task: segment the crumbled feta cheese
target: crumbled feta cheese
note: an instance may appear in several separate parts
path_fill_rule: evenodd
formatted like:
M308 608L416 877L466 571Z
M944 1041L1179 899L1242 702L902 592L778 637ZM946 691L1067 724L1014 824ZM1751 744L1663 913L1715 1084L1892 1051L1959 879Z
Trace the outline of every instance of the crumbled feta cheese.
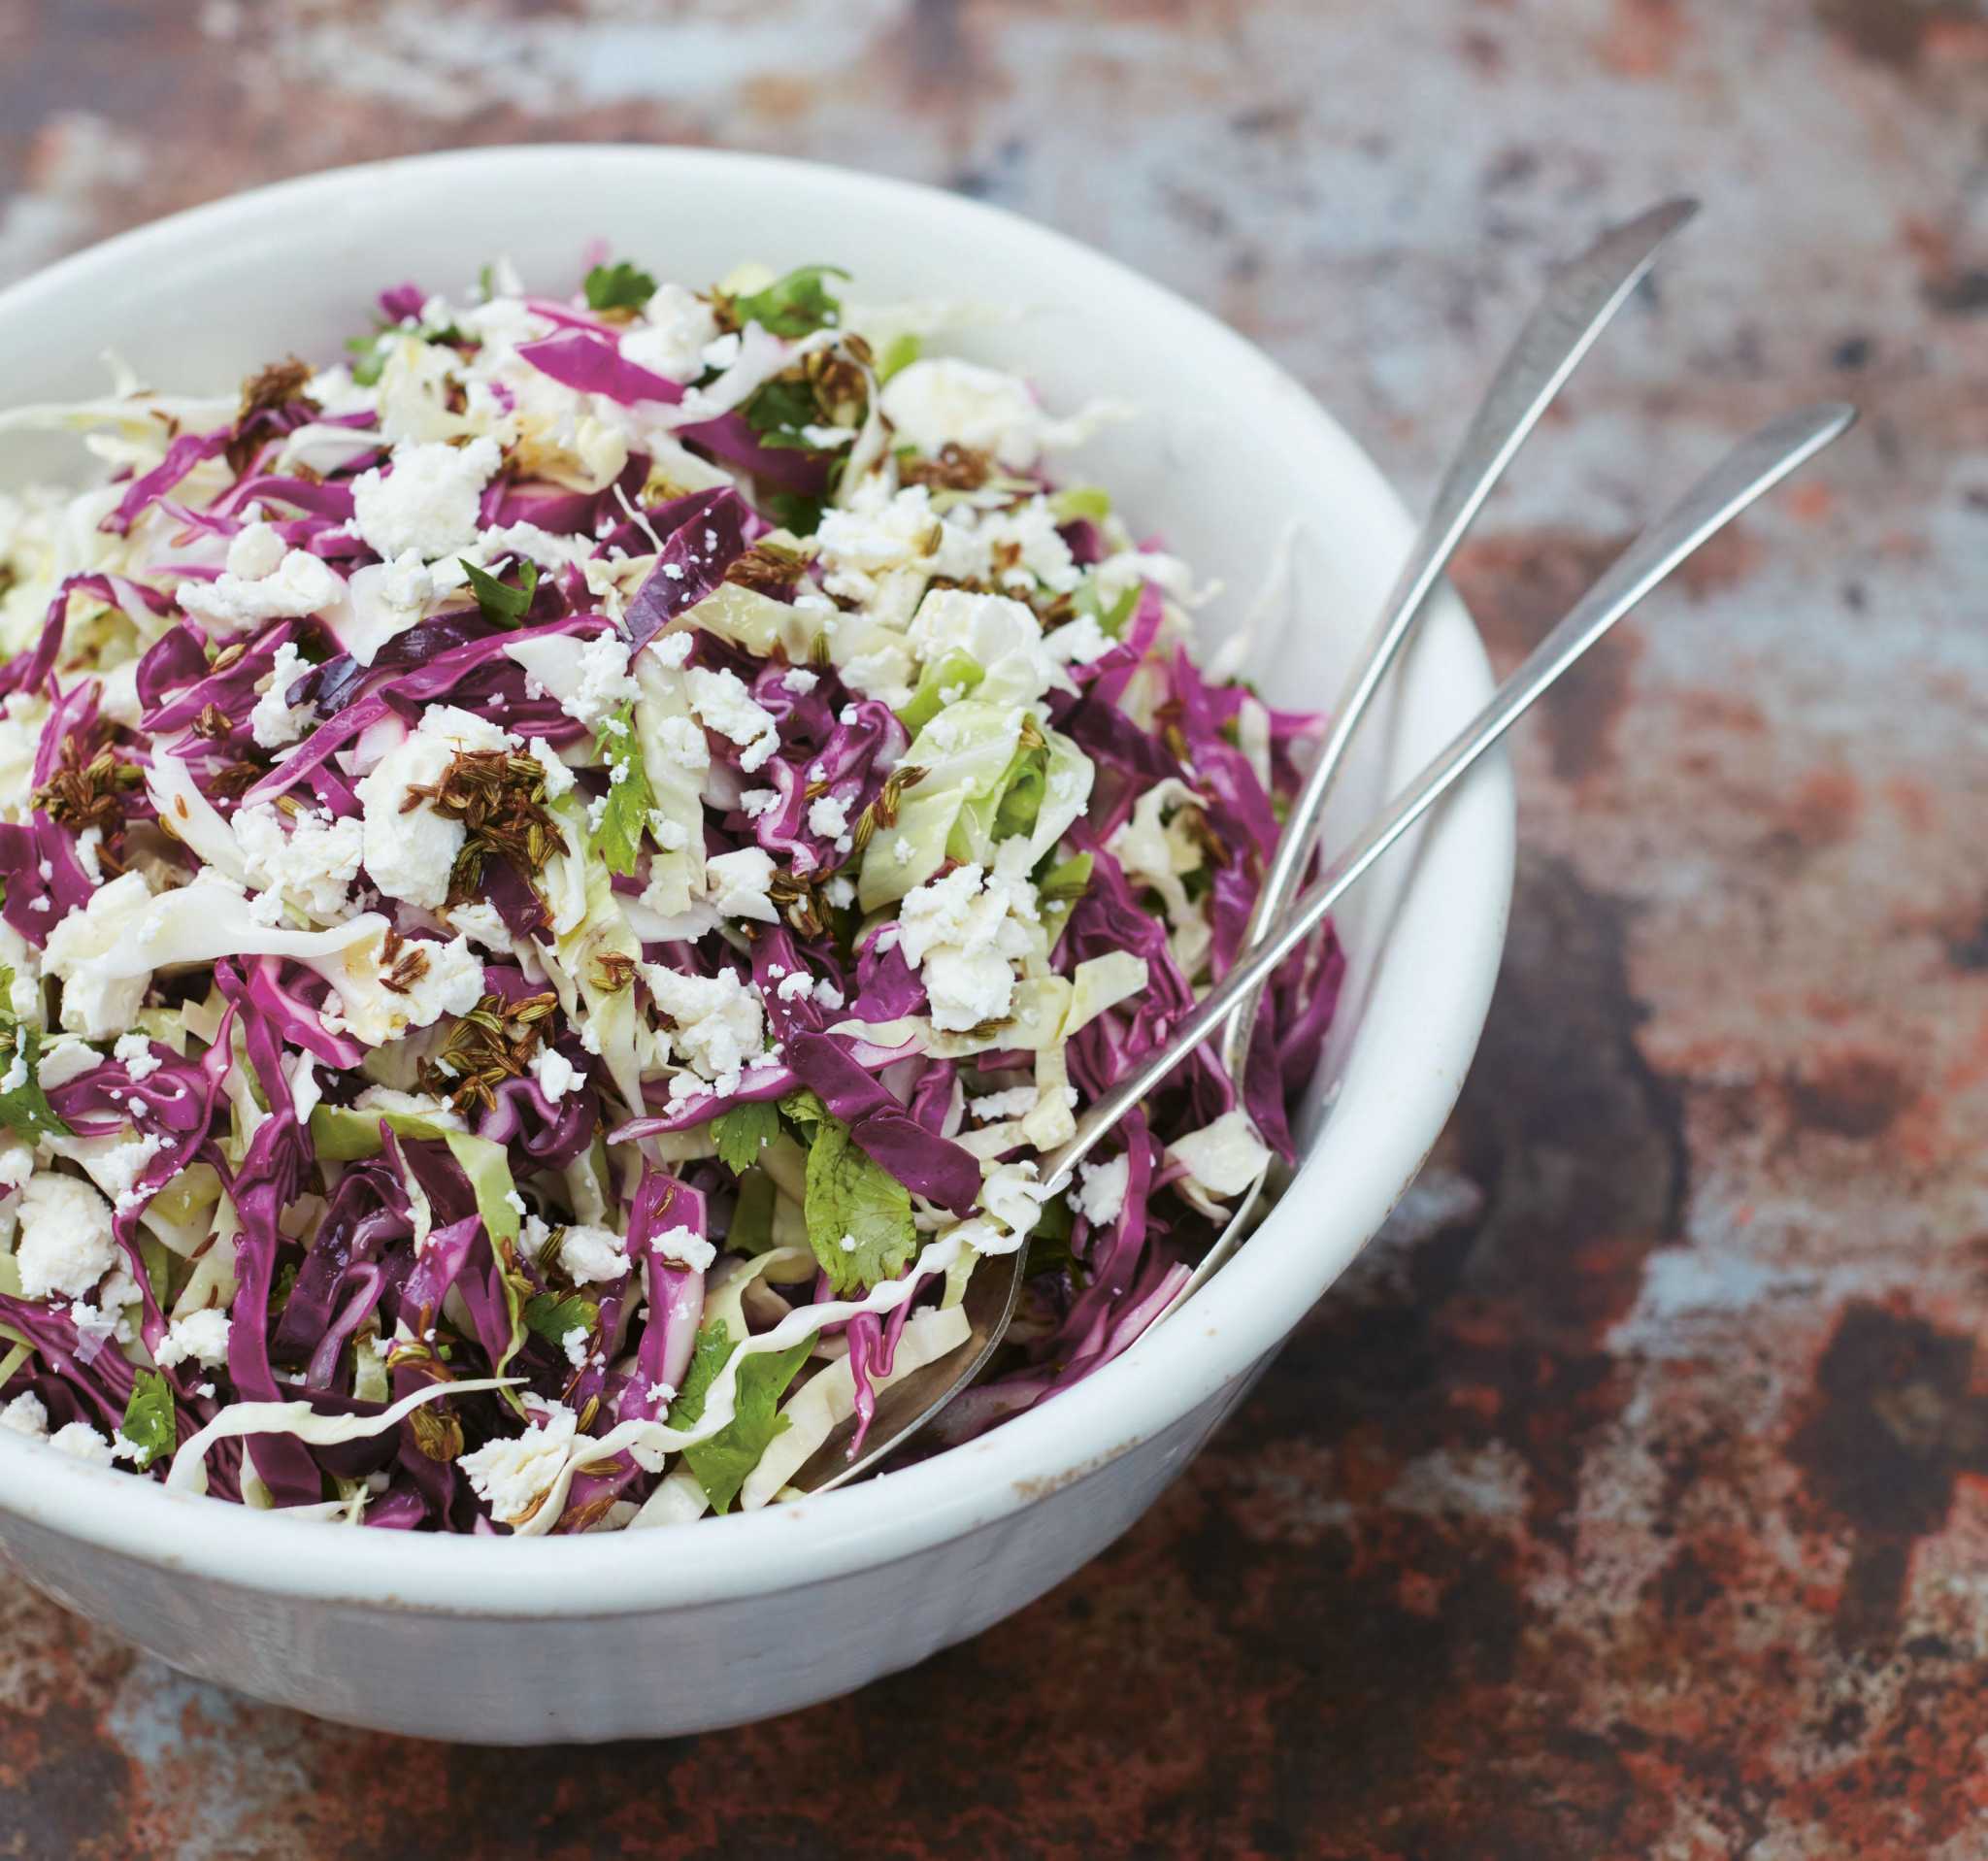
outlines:
M305 550L293 549L283 555L275 572L251 581L227 572L212 582L190 581L180 583L175 595L183 611L218 631L238 631L272 619L318 615L334 609L344 597L345 585L341 578L320 558Z
M811 694L819 682L818 675L811 670L796 668L784 674L781 680L782 688L795 695L804 696Z
M672 715L662 719L657 729L657 734L664 756L685 775L701 775L710 769L710 749L703 731L690 717Z
M533 1423L519 1437L497 1437L454 1462L499 1522L517 1525L530 1518L563 1476L577 1445L578 1416L561 1404L545 1404L534 1398L526 1398L535 1412Z
M507 654L551 694L566 713L597 735L611 724L616 712L638 696L638 684L629 672L629 647L613 629L582 639L570 635L550 635L514 642L505 648Z
M1122 1211L1129 1184L1129 1156L1122 1153L1102 1163L1079 1165L1078 1175L1080 1185L1074 1199L1077 1211L1095 1226L1107 1226L1115 1222Z
M258 519L245 524L231 540L225 558L226 572L244 582L260 581L276 573L284 559L286 547L279 531L271 523Z
M576 1368L585 1364L588 1354L589 1332L583 1324L573 1328L562 1336L560 1343L570 1364Z
M768 894L775 871L772 856L756 846L714 856L706 861L706 879L712 906L723 916L747 918L777 924L780 914Z
M695 668L687 674L690 703L703 724L743 748L739 765L748 774L757 770L778 751L779 741L775 720L750 695L743 681L731 670Z
M705 351L720 335L712 306L680 284L672 282L661 285L646 306L644 322L621 336L621 352L628 360L680 385L694 381L707 370Z
M390 471L375 466L353 481L354 526L363 541L383 559L392 560L410 551L430 562L472 547L479 540L480 494L503 461L497 441L484 434L458 448L444 442L402 442L393 449Z
M968 1099L966 1110L977 1121L985 1122L1021 1116L1034 1108L1038 1097L1037 1088L1030 1084Z
M149 1199L138 1186L147 1167L162 1147L163 1139L159 1133L149 1133L116 1145L92 1155L86 1165L93 1179L104 1194L111 1197L117 1213L125 1213Z
M552 1047L542 1047L532 1059L532 1073L547 1100L556 1103L583 1081L584 1075Z
M113 1057L124 1065L129 1077L134 1082L142 1081L160 1069L164 1061L151 1052L151 1043L148 1034L135 1030L121 1035L116 1040L113 1049Z
M780 796L778 790L769 788L743 791L739 800L740 809L748 819L755 819L774 811L779 806Z
M812 980L810 975L804 971L797 971L783 977L778 983L776 992L779 1000L790 1003L811 998L812 990Z
M810 831L821 837L832 841L848 832L847 802L828 794L816 798L811 805L808 815Z
M49 1418L46 1406L35 1392L28 1389L0 1407L0 1427L26 1436L39 1439L47 1436Z
M444 913L450 926L474 943L495 954L514 953L515 944L497 908L487 903L479 901L450 907Z
M847 909L855 902L856 888L852 880L839 874L829 880L822 889L831 906L837 909Z
M491 751L515 748L515 740L481 717L454 707L436 705L424 712L418 727L392 748L355 786L363 811L363 863L373 883L385 895L433 911L446 903L452 866L467 838L464 823L440 815L425 801L411 809L405 806L410 788L434 786L460 751Z
M650 643L647 648L658 664L669 670L680 670L686 665L693 644L693 634L686 629L658 634Z
M287 817L271 804L258 804L238 810L232 823L242 852L246 881L273 904L266 921L280 922L282 908L288 908L316 922L329 924L344 921L350 912L349 888L355 882L365 849L361 820L332 817L327 812L306 811Z
M85 1421L78 1420L67 1424L50 1437L50 1445L58 1451L88 1464L109 1466L114 1462L111 1446L98 1431Z
M43 1301L57 1293L76 1297L92 1290L121 1257L114 1237L112 1211L105 1198L87 1183L64 1175L47 1173L34 1175L20 1191L18 1240L16 1257L23 1297Z
M276 651L269 682L250 713L251 737L259 748L276 748L298 740L313 723L316 715L315 707L308 704L290 705L287 700L288 692L311 668L293 644L285 642Z
M712 1244L698 1234L694 1228L679 1225L660 1231L653 1236L650 1244L654 1250L664 1258L699 1273L708 1271L715 1258L716 1250Z
M142 871L134 868L94 892L82 912L72 912L51 929L44 949L43 970L62 981L61 1025L93 1040L111 1038L131 1027L149 984L149 973L106 978L93 960L107 957L132 938L150 902L150 888Z
M1004 861L990 875L977 864L960 867L909 892L899 904L899 944L908 964L922 973L936 1028L962 1032L1007 1014L1012 1002L1012 960L1035 950L1041 930L1035 889L1026 877L1026 867Z
M603 1282L618 1279L630 1269L623 1237L599 1226L573 1224L562 1231L559 1257L564 1270L577 1283Z
M709 979L682 974L656 964L645 964L642 973L658 1010L675 1023L668 1036L672 1052L707 1081L726 1081L758 1057L766 1044L762 1002L756 990L727 969Z
M1063 422L1046 418L1026 383L1017 377L958 358L943 357L915 361L895 374L878 395L880 410L895 429L898 441L936 456L948 443L988 454L1009 471L1025 471L1046 448L1079 443L1110 410L1099 409Z
M546 771L545 783L547 800L555 801L573 789L577 781L577 777L555 750L542 738L532 738L527 747L528 752Z
M159 1369L170 1369L191 1358L203 1367L216 1368L226 1364L231 1324L229 1314L217 1308L205 1308L174 1319L152 1354Z

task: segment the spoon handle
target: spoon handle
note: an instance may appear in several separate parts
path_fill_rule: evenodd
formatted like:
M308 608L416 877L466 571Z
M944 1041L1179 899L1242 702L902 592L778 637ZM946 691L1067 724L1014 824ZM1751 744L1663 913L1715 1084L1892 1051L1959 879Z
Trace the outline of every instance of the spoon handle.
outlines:
M1670 512L1647 527L1495 692L1481 712L1439 753L1382 817L1338 857L1254 950L1200 1004L1166 1046L1147 1056L1084 1113L1071 1139L1042 1160L1042 1180L1047 1193L1068 1184L1078 1163L1324 920L1340 897L1433 806L1602 637L1712 535L1846 430L1857 415L1853 406L1829 403L1779 416L1741 443Z
M1678 197L1607 232L1586 253L1559 270L1511 348L1473 419L1393 587L1338 697L1320 751L1289 812L1242 945L1246 951L1264 941L1298 889L1314 846L1325 804L1355 730L1465 533L1514 455L1597 338L1649 269L1663 245L1697 214L1697 202ZM1224 1069L1240 1087L1255 1025L1260 989L1239 998L1223 1031L1220 1054Z

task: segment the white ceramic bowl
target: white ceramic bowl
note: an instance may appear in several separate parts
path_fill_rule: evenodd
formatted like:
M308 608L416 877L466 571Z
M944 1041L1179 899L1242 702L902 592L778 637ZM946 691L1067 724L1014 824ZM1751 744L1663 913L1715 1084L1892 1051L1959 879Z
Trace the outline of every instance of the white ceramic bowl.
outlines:
M1303 1124L1309 1151L1300 1180L1247 1247L1183 1313L1081 1386L966 1447L851 1489L671 1531L524 1540L420 1537L285 1521L79 1464L0 1433L0 1544L35 1584L187 1672L348 1723L440 1737L521 1743L679 1733L751 1719L839 1694L986 1628L1049 1589L1127 1528L1187 1462L1411 1180L1453 1104L1481 1029L1502 947L1512 863L1510 779L1495 760L1350 899L1339 921L1350 954L1350 984ZM969 350L1026 369L1055 409L1109 394L1146 412L1097 441L1076 464L1231 595L1209 610L1209 634L1237 626L1295 529L1301 596L1279 596L1250 668L1275 703L1323 707L1405 549L1408 524L1374 465L1290 377L1209 316L1110 260L1016 217L936 191L823 167L684 150L570 147L473 151L348 169L226 199L114 240L0 293L0 405L100 391L107 348L158 386L210 389L288 351L325 354L367 320L373 289L407 279L457 293L499 252L543 288L569 288L593 238L669 277L701 282L746 260L844 263L866 300L940 295L1032 307L1024 320L974 334ZM1464 611L1445 595L1363 738L1335 805L1342 829L1415 769L1488 692L1487 663ZM6 480L80 469L77 451L54 442L0 459Z

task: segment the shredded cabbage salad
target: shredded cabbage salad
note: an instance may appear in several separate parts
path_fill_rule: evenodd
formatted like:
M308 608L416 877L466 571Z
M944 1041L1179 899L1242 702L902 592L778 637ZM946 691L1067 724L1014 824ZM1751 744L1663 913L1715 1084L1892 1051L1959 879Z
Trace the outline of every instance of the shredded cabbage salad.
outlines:
M746 269L698 292L621 261L596 265L572 300L535 296L501 263L456 303L403 285L335 366L278 360L231 395L178 395L119 376L103 399L0 414L0 431L72 430L104 466L100 484L0 496L0 1423L71 1454L259 1508L386 1528L541 1534L676 1522L775 1500L835 1427L869 1422L879 1388L958 1346L975 1262L1027 1247L1025 1307L995 1372L947 1414L956 1440L1077 1382L1138 1338L1288 1134L1285 1104L1314 1067L1341 967L1326 933L1276 978L1241 1102L1210 1057L1196 1056L1063 1195L1045 1198L1034 1159L1234 961L1310 720L1196 665L1185 565L1135 537L1101 487L1056 484L1051 459L1117 409L1052 417L1020 379L925 349L947 325L944 306L862 310L834 268Z

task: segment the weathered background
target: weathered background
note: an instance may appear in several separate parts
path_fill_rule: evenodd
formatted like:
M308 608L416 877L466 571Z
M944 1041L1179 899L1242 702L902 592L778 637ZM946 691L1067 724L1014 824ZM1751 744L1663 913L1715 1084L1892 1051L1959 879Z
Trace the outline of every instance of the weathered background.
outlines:
M920 177L1013 207L1105 247L1219 312L1279 354L1418 497L1549 260L1660 193L1690 188L1710 208L1585 371L1483 523L1458 576L1501 662L1509 664L1644 515L1747 423L1800 398L1851 394L1868 410L1860 434L1712 554L1529 733L1519 752L1525 850L1507 974L1465 1107L1410 1207L1298 1337L1218 1446L1114 1552L1008 1627L847 1703L702 1743L536 1755L421 1746L324 1727L184 1681L15 1588L0 1601L0 1850L33 1856L1263 1854L1444 1857L1976 1857L1988 1852L1988 18L1969 0L1128 0L1081 8L950 0L730 3L0 4L0 274L17 275L114 229L250 183L386 151L563 136L712 142L818 156Z

